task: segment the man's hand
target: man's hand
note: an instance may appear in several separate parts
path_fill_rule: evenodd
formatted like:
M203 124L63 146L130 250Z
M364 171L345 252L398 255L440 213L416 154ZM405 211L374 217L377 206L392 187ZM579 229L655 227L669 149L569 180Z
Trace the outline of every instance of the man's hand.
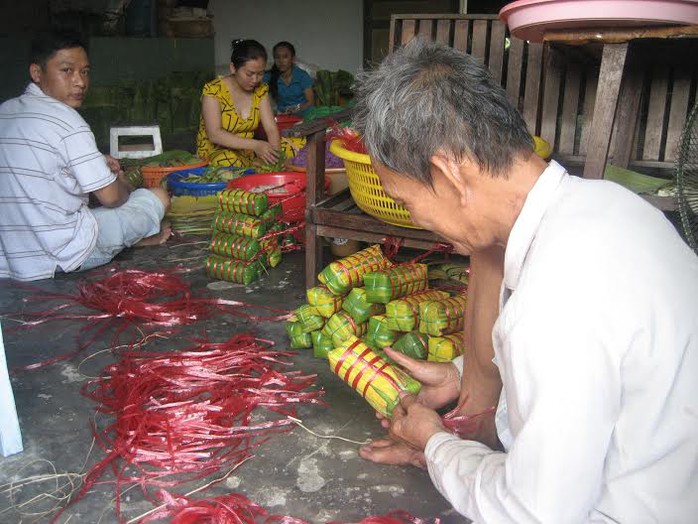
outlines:
M460 390L460 380L456 366L449 362L445 363L430 362L414 359L388 347L385 351L387 355L403 368L414 378L420 382L422 386L419 396L420 401L426 406L435 409L442 407L458 398Z
M107 164L111 172L117 175L123 172L119 161L115 158L110 155L106 154L105 153L104 157Z
M130 180L125 174L122 170L117 175L117 177L121 182L124 186L125 185L130 195L135 189Z
M390 435L393 439L402 441L422 452L428 441L435 433L446 430L438 413L425 405L414 395L403 393L400 399L400 403L394 407L389 430Z

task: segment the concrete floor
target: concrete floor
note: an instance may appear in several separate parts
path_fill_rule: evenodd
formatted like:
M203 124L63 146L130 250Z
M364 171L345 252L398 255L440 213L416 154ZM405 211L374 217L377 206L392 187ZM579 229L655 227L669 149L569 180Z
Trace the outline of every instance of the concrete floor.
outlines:
M197 495L216 496L231 492L241 493L267 509L272 514L293 516L314 523L333 521L355 522L367 516L402 510L423 518L440 517L445 524L468 522L455 513L432 485L426 472L412 467L380 466L358 458L356 445L337 440L322 440L296 427L293 432L274 436L259 449L256 455L222 483ZM96 406L80 394L81 385L115 359L109 351L97 352L109 347L110 337L105 335L78 357L37 370L13 373L12 380L23 436L25 452L0 460L0 523L48 522L51 516L27 516L46 510L46 501L27 505L22 516L14 506L53 489L54 480L27 485L10 498L6 483L42 474L79 472L104 456L96 447L88 456L92 440L89 424ZM292 309L305 301L303 274L304 252L289 254L267 277L247 287L209 280L200 265L205 253L201 237L192 237L183 244L171 243L161 247L127 251L116 258L121 268L160 269L179 263L195 269L185 276L194 290L215 296ZM331 373L326 362L314 359L310 350L301 350L294 359L295 368L318 375L317 384L325 389L326 406L302 407L299 412L304 423L318 432L336 434L359 441L384 434L369 405ZM9 369L72 351L83 321L55 322L20 331L13 331L14 322L6 318L2 322ZM156 339L148 344L147 350L173 350L188 344L187 337L206 334L211 341L223 341L235 333L248 332L276 341L278 349L288 348L283 322L254 322L224 314L189 327L169 340ZM57 521L79 523L117 522L113 510L114 486L97 484L85 498L70 507ZM32 293L8 280L0 280L0 311L9 317L23 310L47 310L52 303L33 303L22 300ZM123 497L123 516L128 520L154 508L136 488ZM60 275L53 280L36 282L34 286L49 291L74 293L76 281L85 275ZM186 485L172 491L183 494L198 485Z

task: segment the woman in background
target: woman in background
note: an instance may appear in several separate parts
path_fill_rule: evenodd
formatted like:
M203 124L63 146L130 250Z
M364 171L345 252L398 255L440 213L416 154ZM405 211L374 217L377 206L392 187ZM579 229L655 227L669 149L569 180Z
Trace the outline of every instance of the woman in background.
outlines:
M273 48L274 65L269 72L265 74L264 81L269 85L272 98L276 101L276 109L278 114L290 114L302 116L314 105L313 81L309 74L295 64L295 48L291 43L283 41L276 44Z
M202 96L202 109L197 139L197 154L203 158L207 158L211 164L238 167L250 167L254 164L260 163L273 164L278 160L281 142L268 95L268 85L262 82L266 67L267 55L265 48L256 40L235 40L232 44L230 75L216 79L204 85ZM261 123L266 135L266 140L253 139L253 135Z

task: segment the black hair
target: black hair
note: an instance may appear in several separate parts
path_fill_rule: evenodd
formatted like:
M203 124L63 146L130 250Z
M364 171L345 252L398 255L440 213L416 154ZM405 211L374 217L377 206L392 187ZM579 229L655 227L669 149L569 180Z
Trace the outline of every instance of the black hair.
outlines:
M272 98L277 99L278 97L278 80L280 75L280 71L274 62L271 69L270 74L270 79L269 84L270 91ZM273 46L273 53L275 53L278 48L284 47L288 49L291 53L292 57L295 57L296 53L295 48L292 44L286 41L282 41Z
M65 49L82 48L87 52L88 46L79 33L71 31L62 31L54 30L36 34L31 43L30 60L30 64L37 64L44 69L47 62L59 51Z
M247 61L254 60L261 58L266 62L267 60L267 53L263 45L258 42L258 41L250 39L240 39L232 41L232 45L231 62L236 69L241 68Z

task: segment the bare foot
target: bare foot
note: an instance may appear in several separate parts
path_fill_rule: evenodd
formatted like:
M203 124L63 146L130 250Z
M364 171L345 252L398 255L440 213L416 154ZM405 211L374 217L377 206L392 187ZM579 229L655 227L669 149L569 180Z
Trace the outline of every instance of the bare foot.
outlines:
M156 234L145 238L136 243L133 247L142 247L158 245L164 244L172 235L172 231L170 223L167 221L163 221L161 224L161 230Z
M412 465L426 470L426 461L423 452L413 448L404 443L396 441L387 436L373 441L359 448L359 455L364 459L381 464L398 465Z

